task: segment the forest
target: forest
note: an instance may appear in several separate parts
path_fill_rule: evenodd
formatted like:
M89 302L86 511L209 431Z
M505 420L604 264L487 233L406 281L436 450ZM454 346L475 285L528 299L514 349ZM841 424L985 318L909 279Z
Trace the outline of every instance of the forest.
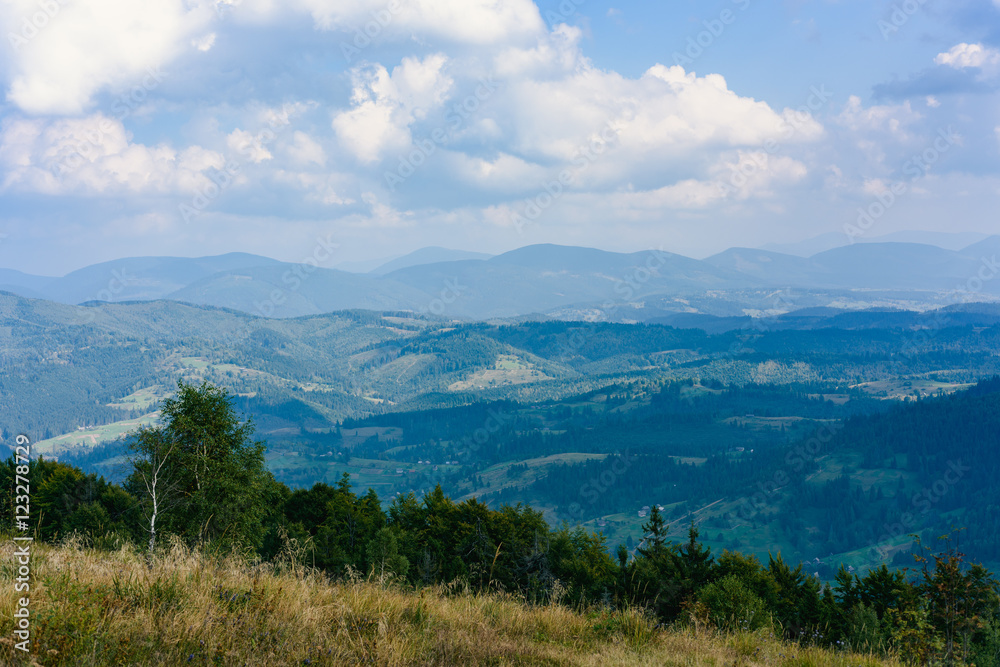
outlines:
M636 605L650 610L665 625L698 618L721 628L768 628L802 644L896 653L911 663L1000 665L1000 584L986 568L970 561L958 547L961 528L939 543L916 540L909 567L891 570L884 565L861 574L841 566L827 582L775 552L763 560L731 550L714 552L700 540L700 530L693 520L682 527L686 537L675 541L655 501L643 526L643 540L633 551L581 526L550 526L540 512L522 503L490 507L474 497L457 502L437 487L422 496L401 493L386 503L372 490L357 495L346 474L334 484L321 483L295 490L276 480L264 465L264 444L254 439L253 419L242 419L225 389L179 382L176 393L164 401L161 424L132 432L126 444L131 471L121 486L68 465L40 458L20 467L12 457L0 469L5 484L13 486L14 475L27 473L33 484L31 531L41 540L56 541L75 534L97 549L114 549L127 542L151 553L175 539L219 552L236 551L267 561L292 548L306 564L339 579L358 571L393 577L401 586L416 587L459 581L474 589L516 592L530 603L608 606ZM903 447L906 460L900 465L923 479L933 478L936 464L954 453L946 448L931 454L920 442L918 432L953 427L956 416L974 407L995 420L1000 379L993 379L962 395L931 400L923 422L914 422L913 405L881 415L854 417L830 441L867 434L874 442L910 423L885 449L872 449L874 458ZM984 463L965 473L971 479L996 473ZM989 422L969 427L985 438L996 438ZM2 516L13 515L12 498L3 497ZM961 452L969 463L979 452ZM952 433L956 448L964 435Z

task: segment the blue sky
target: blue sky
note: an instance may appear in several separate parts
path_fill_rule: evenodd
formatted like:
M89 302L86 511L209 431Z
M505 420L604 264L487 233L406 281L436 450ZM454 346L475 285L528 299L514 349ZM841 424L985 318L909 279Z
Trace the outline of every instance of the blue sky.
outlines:
M329 264L390 256L433 244L496 253L532 243L554 242L628 251L656 247L699 257L731 247L793 242L833 232L858 240L905 230L995 233L1000 184L1000 0L881 2L845 0L614 2L588 0L233 0L8 0L0 6L5 52L0 68L5 93L0 111L0 266L54 276L91 263L132 255L201 255L244 250L295 262L311 256L318 245L338 244Z

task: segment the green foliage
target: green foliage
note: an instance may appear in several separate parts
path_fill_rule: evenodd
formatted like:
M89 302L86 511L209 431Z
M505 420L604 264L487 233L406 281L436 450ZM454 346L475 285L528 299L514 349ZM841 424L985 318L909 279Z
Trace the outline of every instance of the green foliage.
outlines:
M753 631L769 627L770 619L767 609L761 598L751 591L740 577L734 574L730 574L700 589L697 600L707 608L709 618L716 627L731 631Z
M110 535L127 540L132 539L140 530L136 499L116 485L107 483L103 478L64 464L39 458L29 461L27 474L20 473L22 477L29 479L32 490L28 529L42 539L55 540L76 533L88 539L97 539ZM13 457L0 464L0 485L12 492L0 495L0 516L9 526L13 521L16 496L14 492L18 466Z
M297 544L295 563L312 565L336 577L365 572L413 585L455 583L460 589L507 591L537 603L561 601L575 605L603 605L638 616L620 616L624 636L643 642L650 615L663 624L685 619L684 611L704 612L717 627L733 630L773 627L798 642L902 654L912 661L986 665L995 664L1000 613L998 582L983 566L969 565L956 549L918 558L921 569L913 575L880 567L858 575L842 567L829 587L799 565L792 567L780 554L770 557L765 568L756 558L725 550L717 560L703 543L693 521L682 544L669 541L666 522L655 502L645 526L645 538L632 555L620 546L612 559L605 536L567 525L552 530L539 511L522 504L491 507L474 497L456 502L438 485L427 493L398 495L385 507L374 490L356 494L346 473L333 485L322 483L294 491L272 479L263 466L263 445L252 440L252 422L239 423L229 394L206 384L197 387L180 383L176 397L164 401L162 425L137 431L132 444L139 457L126 489L67 465L37 459L29 465L35 491L32 527L42 540L54 540L75 532L100 547L122 538L142 542L152 499L150 480L155 471L162 472L161 530L195 542L224 547L242 545L266 558L278 559L291 541ZM126 583L101 595L116 595L131 604L170 604L170 582L139 596ZM0 467L0 477L12 488L17 470L12 458ZM997 400L986 383L967 400ZM957 408L967 404L949 399L933 405ZM62 582L67 596L85 594ZM5 512L14 511L9 498L3 499ZM961 419L961 408L947 419Z
M405 577L409 569L409 561L399 553L397 531L387 527L379 530L373 539L368 542L367 555L376 576L381 577L392 576Z
M156 498L161 529L182 536L190 543L208 543L222 547L245 545L255 549L261 546L274 480L264 465L265 443L251 441L254 428L251 421L239 423L227 391L205 383L198 387L180 381L176 395L165 400L161 410L161 425L156 428L144 428L134 433L130 442L135 469L128 482L129 489L142 500L151 516L154 493L161 492L165 498ZM153 480L160 484L159 490L154 488Z

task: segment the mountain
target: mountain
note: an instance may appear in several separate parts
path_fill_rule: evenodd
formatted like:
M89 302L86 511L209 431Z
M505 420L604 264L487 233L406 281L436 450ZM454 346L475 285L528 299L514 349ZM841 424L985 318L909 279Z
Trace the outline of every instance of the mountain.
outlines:
M393 311L397 310L426 311L432 298L420 290L393 280L329 269L279 263L274 265L218 272L171 293L166 298L189 303L229 308L267 317L293 317L359 308L378 311Z
M994 235L962 249L960 253L977 260L988 259L993 259L996 255L1000 254L1000 235Z
M468 260L486 260L493 256L488 254L468 251L456 250L433 246L420 249L401 257L396 258L381 265L368 272L377 275L384 275L400 269L421 265L444 262Z
M216 273L252 267L280 264L277 260L245 253L231 253L223 255L197 258L161 257L132 257L100 263L83 268L47 283L41 291L45 298L62 303L75 304L91 301L123 301L160 299L196 281Z
M349 261L342 261L330 267L341 271L353 273L368 273L376 269L386 263L399 258L399 255L391 255L367 260Z
M793 255L748 248L733 248L703 260L717 268L733 270L752 277L767 284L805 286L815 284L822 269L809 259Z
M0 269L0 290L4 290L28 296L40 296L46 285L58 279L51 277L33 275L10 269Z
M761 250L797 256L807 258L819 253L849 244L850 240L847 235L842 232L830 232L795 243L771 243L761 246Z
M415 266L392 272L387 277L421 289L436 298L435 304L447 315L477 318L508 317L579 305L595 308L624 306L635 300L654 294L679 294L714 289L736 288L756 284L755 279L730 270L720 269L701 261L662 251L646 251L634 253L616 253L586 248L542 244L524 247L486 260L471 260Z
M881 236L869 238L863 237L855 240L859 242L894 243L913 243L937 246L947 250L958 251L971 244L976 243L988 237L987 234L972 232L944 232L922 231L900 231Z
M869 237L865 236L853 238L853 243L912 243L937 246L943 249L956 251L985 238L986 234L971 232L936 232L911 230L895 232L886 235ZM795 243L771 243L760 246L763 250L807 258L825 251L852 244L852 239L842 232L830 232Z
M826 276L816 275L816 285L860 289L951 290L963 284L977 272L980 263L961 254L934 246L908 243L860 243L831 250L814 256L810 259Z
M197 258L133 257L89 266L57 279L0 270L0 289L23 296L73 304L95 301L115 302L169 299L279 317L294 317L346 309L403 310L456 319L481 319L522 317L631 322L698 314L742 318L809 307L926 309L950 305L958 300L954 291L980 275L983 260L1000 253L1000 237L990 237L957 252L925 244L868 242L836 248L806 258L765 250L734 247L702 261L660 250L625 253L550 244L531 245L494 256L442 248L425 248L362 273L293 264L244 253ZM986 296L1000 293L1000 280L988 279L968 291Z

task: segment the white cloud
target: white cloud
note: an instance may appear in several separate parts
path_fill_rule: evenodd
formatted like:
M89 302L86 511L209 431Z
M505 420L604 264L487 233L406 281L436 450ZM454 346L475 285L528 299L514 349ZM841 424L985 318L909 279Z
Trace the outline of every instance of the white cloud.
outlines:
M353 108L335 115L332 124L342 145L362 163L375 163L389 150L401 150L409 146L411 141L410 124L425 117L428 111L442 106L454 81L442 71L448 59L442 54L433 54L422 60L407 58L389 74L385 67L379 65L354 71Z
M520 192L527 184L540 183L549 175L548 169L514 156L504 153L492 159L469 156L462 153L449 153L447 157L451 173L455 179L482 189L500 192Z
M530 0L295 0L285 3L266 0L56 0L41 4L38 0L4 0L0 5L0 27L5 35L16 35L9 73L7 98L25 112L71 114L85 112L98 92L106 89L125 88L151 68L165 67L180 54L191 49L203 52L212 49L217 35L211 28L223 15L217 8L226 7L225 16L241 22L250 21L268 23L293 13L309 13L319 28L345 32L343 44L352 49L355 40L364 48L371 41L399 40L425 42L428 38L481 47L532 42L546 31L538 7ZM55 8L36 21L41 5Z
M213 32L199 38L193 39L191 43L198 50L204 52L210 50L214 44L216 39L216 34Z
M148 69L162 67L191 44L195 35L202 35L215 14L206 0L155 0L99 0L50 2L56 8L44 22L33 17L39 14L40 4L34 0L8 0L0 5L0 26L5 34L28 35L13 51L10 67L11 79L7 98L24 111L32 113L80 113L88 107L97 91L107 88L123 87L143 77ZM194 41L196 49L211 46L203 39Z
M759 147L770 141L786 147L819 138L824 128L810 116L799 118L790 110L779 112L763 103L730 91L724 78L716 74L700 77L679 67L654 66L636 80L586 65L578 67L560 79L525 79L508 84L508 93L496 102L513 151L542 162L574 163L595 149L602 153L574 185L579 188L602 183L610 185L665 169L696 174L700 164L714 164L727 149Z
M906 128L922 118L921 114L913 110L909 101L896 105L877 105L865 108L858 96L851 96L838 118L838 122L845 127L855 132L875 132L882 133L887 132L897 139L901 140L909 138Z
M315 164L319 166L325 165L326 161L326 155L321 145L304 132L296 131L293 135L293 142L287 146L286 151L293 162L299 165Z
M509 46L495 56L493 66L496 76L505 79L511 79L529 75L539 77L547 74L558 78L580 66L588 65L579 50L579 42L582 36L582 30L561 23L550 33L540 36L534 44L529 46Z
M266 160L270 160L273 156L267 148L261 138L246 130L236 129L227 136L227 146L232 150L244 156L252 162L258 164Z
M278 3L273 0L244 0L240 10L255 13L256 20L267 21L276 13L292 8L310 13L318 27L325 30L342 31L360 36L361 49L367 44L362 38L381 40L439 38L458 43L480 45L500 44L534 38L546 29L538 8L532 0L292 0L288 3Z
M206 172L224 167L224 156L195 145L179 151L165 144L150 146L131 142L121 122L96 113L85 118L49 121L18 119L6 121L0 131L0 167L3 171L3 188L55 195L73 193L96 194L193 192L210 184Z
M765 151L749 151L739 150L735 160L725 160L711 170L720 175L719 179L735 192L735 198L740 200L775 196L775 186L786 186L796 183L807 176L808 170L805 164L788 156L770 154Z
M327 205L349 205L355 201L343 195L342 190L347 187L347 178L337 174L321 174L302 172L291 172L279 170L273 175L277 182L286 184L296 189L308 191L310 200Z
M985 47L981 44L960 43L946 52L938 54L935 59L936 64L950 66L957 69L972 68L982 68L1000 63L1000 51L989 47Z

